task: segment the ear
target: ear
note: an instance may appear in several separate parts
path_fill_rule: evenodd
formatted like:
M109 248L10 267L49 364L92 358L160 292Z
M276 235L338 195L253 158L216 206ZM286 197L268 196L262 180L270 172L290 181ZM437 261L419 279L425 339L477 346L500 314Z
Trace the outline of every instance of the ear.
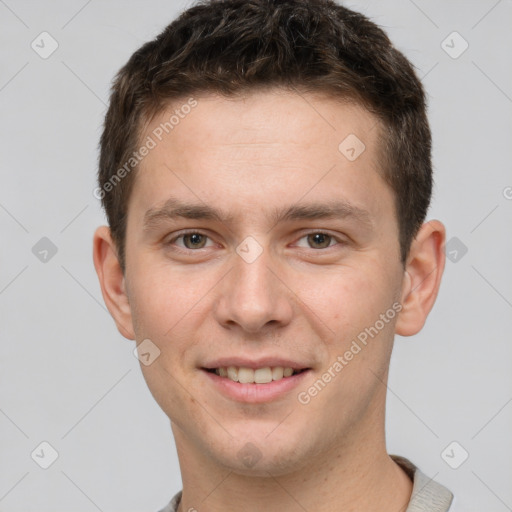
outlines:
M93 256L94 264L99 280L103 297L106 305L115 322L120 333L127 339L134 340L135 336L132 321L131 310L126 292L125 279L117 255L116 248L111 236L110 229L106 226L102 226L96 229L93 240Z
M438 293L445 264L445 245L446 233L444 225L436 220L432 220L422 225L412 244L406 264L402 288L401 304L403 308L400 312L395 327L395 333L404 336L410 336L419 332L422 328L428 315L432 308Z

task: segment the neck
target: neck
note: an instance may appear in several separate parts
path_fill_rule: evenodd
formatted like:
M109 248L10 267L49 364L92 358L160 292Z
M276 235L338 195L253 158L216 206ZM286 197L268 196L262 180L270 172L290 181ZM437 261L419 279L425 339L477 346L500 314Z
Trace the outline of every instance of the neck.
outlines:
M318 512L368 512L376 510L383 512L405 512L412 492L412 482L402 469L390 458L385 449L385 439L382 417L382 428L377 436L374 428L381 422L371 421L369 426L358 430L358 439L342 440L337 446L308 459L307 464L291 473L275 476L269 470L265 475L251 476L238 473L226 467L221 467L209 457L195 450L184 432L173 424L173 428L182 472L183 490L179 512L192 510L214 512L241 510L252 512L264 510L268 512L314 510Z

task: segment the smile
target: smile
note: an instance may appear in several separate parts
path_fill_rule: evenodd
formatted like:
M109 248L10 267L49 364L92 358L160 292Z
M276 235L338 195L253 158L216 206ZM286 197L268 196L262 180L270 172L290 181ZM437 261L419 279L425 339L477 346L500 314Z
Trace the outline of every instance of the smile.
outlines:
M249 404L266 403L289 397L294 390L299 387L304 387L304 379L311 373L311 368L295 369L288 366L265 366L254 368L243 366L234 366L230 365L211 368L201 368L203 374L209 381L212 386L212 391L236 402Z
M290 367L285 367L281 366L271 367L268 366L256 369L245 367L228 366L207 370L223 378L227 378L234 382L238 382L246 384L266 384L274 381L278 381L296 374L300 373L306 369L297 370Z

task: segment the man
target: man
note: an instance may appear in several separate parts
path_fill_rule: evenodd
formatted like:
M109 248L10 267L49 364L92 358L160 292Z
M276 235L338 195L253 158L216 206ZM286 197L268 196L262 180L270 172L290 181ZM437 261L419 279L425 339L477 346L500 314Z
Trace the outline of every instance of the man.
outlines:
M384 431L386 383L395 332L407 337L420 331L436 299L444 266L445 227L437 220L424 223L432 191L431 142L423 88L407 59L392 46L384 32L366 18L329 0L229 0L204 2L188 9L156 38L139 49L116 76L101 142L98 196L102 199L110 227L99 227L94 238L94 260L104 299L122 335L136 341L142 370L153 396L170 419L179 457L183 489L163 511L420 511L448 511L453 497L449 490L426 477L411 461L387 454Z

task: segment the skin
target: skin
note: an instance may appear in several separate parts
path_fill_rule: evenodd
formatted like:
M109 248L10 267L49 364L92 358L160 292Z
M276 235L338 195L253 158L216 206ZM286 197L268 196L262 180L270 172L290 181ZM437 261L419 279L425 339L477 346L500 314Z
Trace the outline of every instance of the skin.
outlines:
M123 336L138 342L148 338L162 351L151 365L140 365L152 395L171 420L183 479L183 496L180 510L243 511L403 511L411 496L412 482L386 453L384 425L387 375L395 333L406 336L419 332L434 303L444 267L445 227L436 219L424 224L413 242L405 267L401 262L393 192L380 175L377 146L378 123L371 114L359 106L323 96L274 89L229 99L212 94L197 96L198 106L142 160L129 203L126 242L126 271L122 273L108 227L98 227L94 237L94 260L105 302ZM214 387L200 366L219 356L263 357L269 355L295 359L311 368L300 387L268 403L246 404L227 398ZM297 393L308 389L349 347L358 334L374 324L397 301L403 309L306 405L297 401ZM353 217L274 221L268 217L285 206L329 203L341 199L366 212L366 222ZM220 209L230 220L160 218L144 229L145 212L162 206L171 197ZM349 134L355 134L367 147L355 161L349 161L337 148ZM248 264L235 250L248 235L255 238L263 251L256 260ZM238 453L250 441L260 457L251 468L244 464ZM150 123L145 138L182 103L176 102ZM187 228L205 235L196 249L190 238L176 238ZM321 232L332 236L324 239L306 236Z

